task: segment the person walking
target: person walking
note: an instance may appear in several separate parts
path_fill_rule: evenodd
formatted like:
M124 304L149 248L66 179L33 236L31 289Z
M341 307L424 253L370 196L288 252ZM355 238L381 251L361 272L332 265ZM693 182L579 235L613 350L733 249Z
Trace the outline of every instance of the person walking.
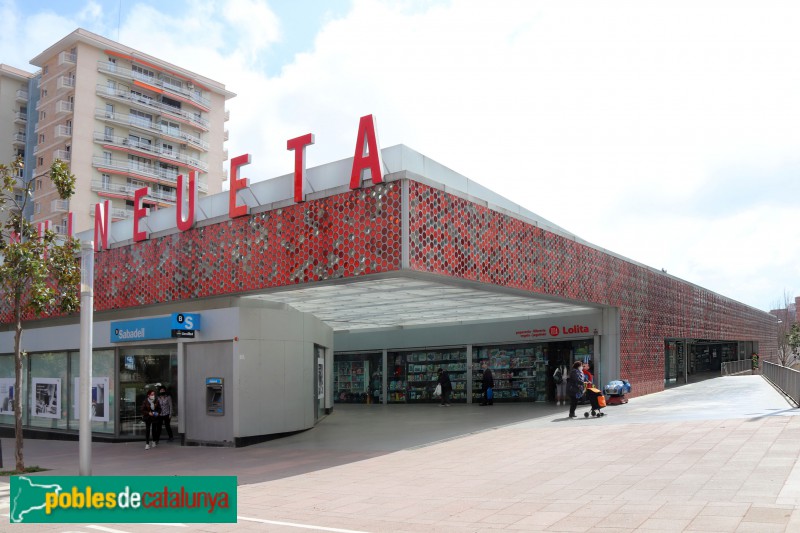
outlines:
M158 401L160 407L159 428L159 435L162 423L165 428L168 436L168 441L173 441L173 435L171 427L171 417L173 410L173 406L172 399L165 387L160 387Z
M583 396L585 384L581 361L575 361L573 364L567 379L567 392L570 402L569 418L575 418L576 416L575 411L579 401Z
M555 369L553 376L553 380L555 384L555 397L557 405L564 405L567 398L567 394L566 390L567 386L567 379L569 371L568 366L562 364Z
M481 364L481 368L483 369L482 384L484 396L484 401L478 405L482 406L493 405L493 393L494 383L492 371L488 368L488 364L485 359Z
M158 444L160 432L160 422L159 418L160 408L159 402L156 400L155 391L151 389L147 391L146 397L141 406L141 412L142 418L145 424L145 437L146 443L145 450L151 449L151 434L152 436L152 447L155 448Z
M450 406L449 400L452 389L452 384L450 380L448 372L442 368L438 368L438 383L441 387L441 401L440 406Z

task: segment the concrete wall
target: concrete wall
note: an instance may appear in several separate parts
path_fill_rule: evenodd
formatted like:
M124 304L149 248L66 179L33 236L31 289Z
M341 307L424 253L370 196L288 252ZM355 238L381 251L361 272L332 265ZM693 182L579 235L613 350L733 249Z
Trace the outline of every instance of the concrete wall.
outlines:
M233 373L233 342L217 342L213 343L192 344L186 346L184 392L185 404L182 412L186 419L186 442L191 443L212 443L232 446L234 442L234 420L236 413L233 407L233 400L235 385ZM214 377L224 379L224 395L225 411L223 416L213 416L208 414L206 408L206 388L205 379Z

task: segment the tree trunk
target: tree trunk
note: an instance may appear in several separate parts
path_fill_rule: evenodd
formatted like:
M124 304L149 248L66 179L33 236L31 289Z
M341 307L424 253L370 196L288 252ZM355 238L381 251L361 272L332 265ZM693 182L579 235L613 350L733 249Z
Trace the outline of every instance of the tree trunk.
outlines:
M15 420L15 449L16 469L19 473L25 470L23 452L22 400L22 358L21 347L22 325L22 313L19 299L15 304L16 327L15 334L15 387L13 405Z

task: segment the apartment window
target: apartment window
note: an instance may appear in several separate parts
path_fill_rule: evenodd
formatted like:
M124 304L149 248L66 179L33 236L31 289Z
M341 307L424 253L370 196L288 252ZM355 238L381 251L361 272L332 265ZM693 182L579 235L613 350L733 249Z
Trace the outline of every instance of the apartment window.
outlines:
M162 132L174 136L180 136L180 125L177 123L165 120L160 120L160 127Z
M101 180L102 188L105 189L109 189L110 184L111 180L111 176L108 174L103 173L101 176Z
M134 189L138 189L146 186L146 184L142 181L130 178L128 178L127 181L127 185L132 188Z
M37 167L41 167L44 165L44 161L43 157L39 157L37 161Z
M41 210L41 206L39 202L34 202L34 212L35 214L39 214Z
M108 57L108 67L110 71L115 71L116 69L116 58L112 57Z
M133 77L137 79L143 79L149 81L153 80L155 77L155 72L151 70L142 67L138 65L134 64L131 69L133 73Z
M130 116L131 114L131 123L138 126L143 127L149 128L152 122L152 115L142 112L137 110L131 109Z
M44 144L45 140L45 136L44 134L40 134L39 137L39 144Z
M43 68L43 75L47 75L48 74L49 66L47 65L46 64Z
M176 78L166 75L162 75L162 81L165 86L180 90L184 87L182 81Z
M163 153L174 155L174 149L173 145L165 143L162 143L161 148Z
M144 104L151 105L153 98L140 92L136 91L131 91L132 99Z
M114 133L114 128L112 127L106 126L104 129L104 140L107 142L111 142L113 141Z
M41 89L40 92L40 98L43 99L47 97L47 90L45 89Z
M105 109L106 118L114 118L114 108L113 104L107 103L106 102Z
M111 164L112 160L112 153L108 151L104 151L103 154L103 163L109 165Z
M21 205L23 202L23 196L20 194L15 194L14 198L17 205Z
M152 144L151 139L143 137L138 136L134 134L129 134L128 140L131 145L149 150Z
M165 96L161 96L161 102L164 104L174 108L177 110L181 110L181 102L177 100L172 99Z
M106 92L108 95L115 96L116 94L117 85L116 81L112 80L107 80L107 88Z
M36 183L37 183L36 188L37 190L41 191L43 186L43 183L41 178L39 178Z
M46 117L46 112L44 111L40 111L40 121L44 121Z

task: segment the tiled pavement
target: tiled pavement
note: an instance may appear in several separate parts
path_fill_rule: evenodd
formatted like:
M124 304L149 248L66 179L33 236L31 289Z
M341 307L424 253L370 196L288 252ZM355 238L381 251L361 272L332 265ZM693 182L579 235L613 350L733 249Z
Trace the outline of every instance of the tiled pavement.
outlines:
M491 531L654 532L661 531L746 532L800 532L800 418L783 397L758 375L714 379L631 400L627 405L608 407L604 418L567 420L565 408L526 405L464 406L344 406L313 430L289 438L237 450L164 446L145 452L139 444L94 445L93 474L234 474L239 476L239 523L202 525L1 525L2 531L138 532L164 530L224 532L228 531L453 532ZM26 445L28 463L53 468L46 474L75 475L77 468L77 443L30 441ZM11 440L2 443L6 465L12 460Z

